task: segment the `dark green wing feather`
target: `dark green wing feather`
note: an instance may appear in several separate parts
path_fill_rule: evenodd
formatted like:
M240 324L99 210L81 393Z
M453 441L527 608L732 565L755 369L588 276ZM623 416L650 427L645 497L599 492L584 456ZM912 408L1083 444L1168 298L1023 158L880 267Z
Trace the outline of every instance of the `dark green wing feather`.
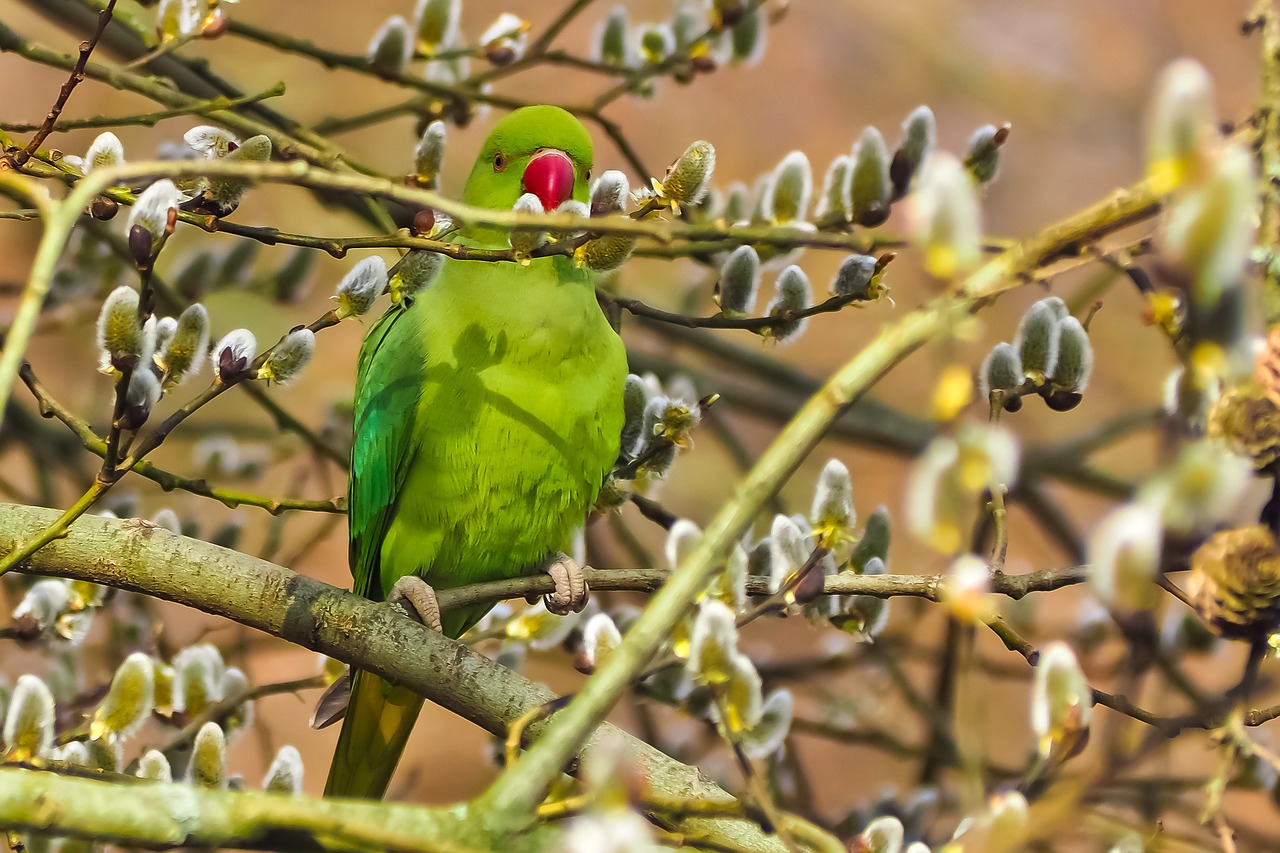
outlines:
M354 439L349 490L350 565L356 594L379 600L386 596L380 581L380 553L385 535L394 515L413 451L414 422L421 394L424 348L419 329L411 315L412 309L397 305L388 310L367 333L359 353L354 409Z

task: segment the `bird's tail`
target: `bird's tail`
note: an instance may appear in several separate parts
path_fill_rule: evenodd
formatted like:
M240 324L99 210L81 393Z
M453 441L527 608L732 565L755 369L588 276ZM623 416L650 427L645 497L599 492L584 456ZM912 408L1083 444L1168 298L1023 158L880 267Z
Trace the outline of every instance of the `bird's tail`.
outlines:
M383 796L408 739L423 702L422 698L409 690L392 686L376 676L362 671L354 671L351 696L325 787L325 796L379 799Z

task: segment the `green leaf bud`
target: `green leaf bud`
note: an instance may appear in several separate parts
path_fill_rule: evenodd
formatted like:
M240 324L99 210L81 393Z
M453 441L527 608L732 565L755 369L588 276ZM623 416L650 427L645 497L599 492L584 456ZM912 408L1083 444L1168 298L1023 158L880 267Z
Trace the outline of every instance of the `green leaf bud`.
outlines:
M177 212L181 199L175 184L170 179L162 179L153 183L138 196L128 218L126 232L129 236L135 262L140 267L148 267L167 239L170 227L169 218ZM133 237L138 227L147 234L146 240ZM133 244L139 242L138 247Z
M824 176L821 196L816 218L820 222L833 221L842 223L850 221L852 216L851 208L850 187L853 164L852 156L842 154L833 159Z
M714 147L709 142L700 140L692 143L670 169L661 185L662 196L677 204L693 204L698 202L704 194L714 171L716 159Z
M53 696L44 681L29 673L20 676L10 698L3 729L4 743L6 748L5 757L12 761L28 761L47 757L51 754L55 713Z
M990 399L991 392L998 391L1009 392L1019 387L1026 377L1018 351L1010 343L1001 342L994 347L983 362L979 372L979 393L982 400Z
M1037 737L1041 756L1048 757L1068 758L1081 748L1088 731L1093 703L1093 694L1081 670L1075 655L1065 643L1054 641L1044 646L1037 664L1031 711L1032 728Z
M883 223L889 217L892 192L889 171L889 156L883 136L876 127L866 127L853 151L853 165L850 181L850 200L854 221L866 227L875 227Z
M588 619L583 629L579 653L574 663L581 672L590 673L621 643L621 632L608 614L602 612L595 614Z
M90 738L126 739L136 732L151 714L154 706L154 685L153 664L148 655L138 652L130 655L115 672L107 695L95 711L89 728Z
M606 20L597 39L599 63L613 67L628 67L630 63L630 54L628 48L628 16L624 6L616 6Z
M398 304L417 295L434 281L444 266L445 256L438 253L424 250L410 250L391 271L389 286L392 302Z
M442 168L446 137L446 127L443 121L436 120L429 123L415 149L414 169L419 185L434 189Z
M829 459L818 478L810 515L814 535L819 544L830 549L852 539L851 532L856 521L856 514L853 503L851 478L847 467L837 459Z
M687 519L678 519L670 529L666 540L665 553L668 565L673 570L677 569L696 547L702 538L702 531L696 524Z
M274 299L284 303L297 303L305 293L305 288L318 254L305 247L300 247L291 254L286 262L279 267L271 277Z
M1191 278L1191 290L1195 304L1205 310L1216 306L1225 290L1235 290L1241 284L1253 242L1257 204L1255 163L1253 155L1240 145L1232 144L1223 149L1203 186L1179 199L1171 209L1164 229L1163 244L1171 259Z
M593 183L590 194L590 215L594 217L621 213L625 211L630 191L629 183L625 174L618 170L607 170Z
M208 348L210 326L207 312L203 305L196 303L187 307L178 318L174 334L161 350L160 361L165 373L164 383L167 388L181 383L190 373L197 372Z
M922 105L911 112L902 125L903 136L893 157L889 170L893 191L892 198L897 199L906 195L910 189L912 181L935 151L937 134L935 116L928 106Z
M766 43L766 18L761 9L761 4L749 4L742 9L740 20L732 27L732 58L734 62L752 65L758 62L764 54Z
M1114 510L1095 527L1088 541L1089 581L1096 596L1106 605L1127 611L1152 609L1161 595L1156 583L1160 567L1160 555L1163 536L1158 512L1150 506L1135 502Z
M240 139L224 129L208 125L201 125L190 129L184 133L183 139L188 147L201 154L208 159L219 159L225 157L241 145Z
M418 52L430 57L442 46L452 42L457 33L460 13L461 0L419 0L415 16L415 27Z
M924 269L936 278L949 280L976 267L981 258L981 209L973 180L957 159L950 154L939 153L930 158L922 172L914 200L913 215L917 242L924 248Z
M199 730L194 740L188 774L188 781L197 787L223 789L227 788L226 761L226 745L224 733L217 723L211 721L204 724Z
M807 218L812 189L812 172L808 158L802 151L792 151L783 158L776 168L769 186L770 199L765 203L775 221L782 222L803 221Z
M1147 175L1158 193L1167 194L1188 181L1198 182L1210 163L1218 136L1211 81L1204 67L1194 60L1183 58L1175 61L1166 67L1157 84L1150 111L1147 136Z
M394 80L400 77L412 56L413 45L408 22L401 16L391 16L384 22L372 39L366 53L367 62L372 71L385 79Z
M1022 365L1024 376L1038 385L1043 385L1054 371L1058 356L1060 340L1060 325L1056 309L1042 299L1030 306L1021 319L1018 331L1013 343Z
M674 49L674 37L668 26L662 22L657 24L646 24L641 27L639 39L640 55L644 63L650 65L658 65L671 55Z
M799 266L791 265L782 270L775 282L776 294L767 307L766 312L769 317L778 317L802 311L810 307L812 303L810 282L807 276ZM777 341L782 341L795 338L802 334L807 325L807 317L794 317L777 323L768 330L767 334Z
M874 819L867 825L856 841L860 846L854 847L869 853L900 853L904 842L904 829L902 823L897 817L886 815Z
M303 764L300 754L296 748L287 744L279 750L272 762L264 778L263 789L268 792L298 796L302 791Z
M849 560L850 568L856 573L863 573L872 557L883 561L887 560L890 541L891 527L887 507L881 505L868 517L862 536L854 547Z
M253 334L246 329L236 329L224 336L214 347L211 353L211 360L215 374L222 382L229 382L239 377L249 366L256 356L257 343Z
M745 732L742 739L743 750L749 758L763 759L773 755L781 749L790 730L793 714L793 697L788 689L780 689L775 691L763 702L759 719L756 724Z
M258 379L279 384L285 384L295 379L310 360L315 350L315 334L308 328L299 328L291 331L271 350L263 364L258 369L256 375Z
M172 777L170 763L164 754L156 749L150 749L139 758L136 773L138 778L164 782L172 782Z
M716 286L715 297L723 315L732 318L746 317L754 310L761 274L761 262L758 254L752 246L744 245L737 248L729 254L724 263Z
M104 366L120 369L130 364L137 364L143 352L144 344L143 328L139 315L139 293L130 286L121 286L113 290L104 301L97 323L97 342L101 351Z
M989 124L980 127L971 135L964 163L967 170L980 185L991 182L998 174L1000 159L1000 150L1009 133L1010 125L1006 124L999 128Z
M363 315L371 309L378 296L388 288L388 273L386 263L380 256L374 255L364 259L351 268L338 285L335 297L338 303L337 314L339 319Z
M199 644L182 649L173 659L174 676L172 702L175 711L194 716L223 699L222 682L225 666L218 650L210 644Z
M831 291L833 295L860 301L868 300L874 297L873 281L879 270L877 259L871 256L855 254L848 257L843 261L831 285Z
M691 635L689 656L686 665L688 673L696 683L704 685L724 685L732 678L733 658L739 655L737 648L737 631L734 613L720 601L708 597L700 603L695 618Z
M124 164L125 160L122 143L114 133L107 131L98 135L91 144L83 160L83 171L86 175L95 170Z
M807 561L811 550L801 529L793 519L779 513L773 520L769 540L769 567L770 591L777 593L787 581L799 572Z
M1059 333L1058 356L1050 377L1053 387L1077 393L1084 392L1092 370L1093 354L1087 331L1076 317L1068 317L1059 323Z
M621 434L620 448L622 453L633 456L638 455L642 444L647 440L642 434L648 400L648 393L646 384L642 378L634 374L629 374L625 381L623 395L624 422Z

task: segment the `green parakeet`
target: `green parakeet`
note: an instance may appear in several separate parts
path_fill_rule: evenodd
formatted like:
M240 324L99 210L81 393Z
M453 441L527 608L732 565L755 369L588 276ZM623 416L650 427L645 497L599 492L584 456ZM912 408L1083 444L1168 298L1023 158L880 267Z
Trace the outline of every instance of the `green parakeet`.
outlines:
M575 529L582 525L618 452L623 418L622 395L627 372L624 346L597 305L591 273L558 254L526 263L447 260L439 277L407 305L396 304L370 328L360 352L355 396L355 431L349 494L350 565L356 593L381 601L403 576L415 575L439 589L535 572L554 553L568 548ZM472 205L509 211L524 193L534 193L548 211L569 199L587 202L593 153L588 133L571 114L552 106L518 109L499 122L485 142L466 183L464 200ZM423 700L368 673L355 672L350 700L324 793L331 796L382 797ZM446 636L459 637L488 611L487 606L443 613L442 628ZM506 248L509 236L499 229L462 228L457 241L473 246Z

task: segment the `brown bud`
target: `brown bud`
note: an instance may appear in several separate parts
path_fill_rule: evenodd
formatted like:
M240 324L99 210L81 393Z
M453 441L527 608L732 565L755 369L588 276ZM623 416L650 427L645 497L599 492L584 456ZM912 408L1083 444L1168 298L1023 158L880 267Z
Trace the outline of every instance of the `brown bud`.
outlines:
M90 205L91 214L96 220L107 221L115 217L118 211L118 203L112 198L105 196L97 196Z
M412 222L411 229L414 236L422 236L430 233L434 227L435 223L435 214L433 208L423 208L415 213Z
M1082 394L1064 389L1050 390L1048 386L1044 386L1040 392L1046 404L1051 410L1059 412L1070 411L1079 405L1083 398Z
M144 226L136 223L130 230L128 236L128 244L132 258L139 269L145 269L150 267L153 261L153 238L151 232Z
M216 39L225 33L228 27L228 18L224 15L219 14L203 27L200 33L200 37L204 39Z

